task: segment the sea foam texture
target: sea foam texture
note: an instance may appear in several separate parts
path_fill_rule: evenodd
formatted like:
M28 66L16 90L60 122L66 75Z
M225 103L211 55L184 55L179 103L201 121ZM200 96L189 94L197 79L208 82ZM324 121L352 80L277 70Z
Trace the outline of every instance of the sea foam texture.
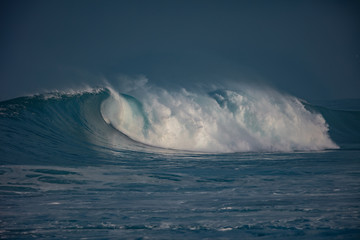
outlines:
M111 96L102 103L101 112L105 121L112 126L132 139L149 145L166 148L207 152L283 151L293 151L334 149L339 147L330 139L328 132L328 126L321 114L307 110L302 102L297 98L283 94L268 88L243 87L240 91L230 90L216 90L209 93L196 93L182 89L178 91L168 91L164 89L152 87L138 92L136 98L129 95L121 94L110 88Z

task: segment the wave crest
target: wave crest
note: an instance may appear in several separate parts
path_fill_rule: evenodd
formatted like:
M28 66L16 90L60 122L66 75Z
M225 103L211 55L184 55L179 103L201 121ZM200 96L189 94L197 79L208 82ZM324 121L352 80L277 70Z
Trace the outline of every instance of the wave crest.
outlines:
M328 126L321 114L307 110L300 100L294 97L282 94L270 89L259 89L252 87L243 87L241 91L229 90L218 90L207 93L200 93L190 92L184 89L177 91L168 91L164 89L153 87L134 92L135 97L119 93L110 88L111 96L101 104L101 113L105 121L134 140L150 145L165 148L209 152L277 151L317 150L328 149L334 149L339 147L330 139L328 132Z

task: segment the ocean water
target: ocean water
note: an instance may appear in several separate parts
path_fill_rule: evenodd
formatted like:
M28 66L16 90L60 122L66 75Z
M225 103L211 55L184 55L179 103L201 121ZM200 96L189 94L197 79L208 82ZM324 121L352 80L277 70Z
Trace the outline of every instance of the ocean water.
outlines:
M360 239L360 111L352 102L351 109L315 105L273 90L248 87L238 90L214 89L208 92L181 90L173 91L152 87L124 93L109 87L81 91L55 92L17 98L0 102L0 239Z

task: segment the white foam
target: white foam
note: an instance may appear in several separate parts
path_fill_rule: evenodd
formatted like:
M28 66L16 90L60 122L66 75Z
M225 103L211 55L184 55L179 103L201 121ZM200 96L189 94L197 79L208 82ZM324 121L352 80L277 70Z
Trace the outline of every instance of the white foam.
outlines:
M150 145L167 148L211 152L275 151L316 150L339 148L330 138L328 134L328 126L321 114L309 112L297 98L279 93L273 90L250 87L245 87L240 91L225 90L212 92L211 94L190 92L184 89L177 91L169 91L160 88L150 87L134 92L134 96L142 103L142 107L138 107L128 99L111 89L111 96L102 105L101 111L105 121L133 139Z

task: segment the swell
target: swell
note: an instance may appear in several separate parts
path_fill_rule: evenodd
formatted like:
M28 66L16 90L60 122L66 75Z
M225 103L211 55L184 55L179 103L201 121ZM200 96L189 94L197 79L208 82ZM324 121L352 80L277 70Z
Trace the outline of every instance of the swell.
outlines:
M1 163L17 164L21 162L51 164L55 161L72 162L80 161L91 165L95 159L107 159L109 154L116 155L126 151L151 152L160 152L164 149L173 149L203 152L238 152L259 151L266 152L281 151L285 152L318 150L340 148L359 148L360 136L360 113L356 111L346 111L332 110L303 103L296 98L273 92L258 91L251 89L240 91L217 90L206 93L192 93L185 90L170 92L163 89L147 89L140 94L135 92L133 96L121 94L110 88L106 88L74 93L53 93L17 98L0 103L0 145Z

